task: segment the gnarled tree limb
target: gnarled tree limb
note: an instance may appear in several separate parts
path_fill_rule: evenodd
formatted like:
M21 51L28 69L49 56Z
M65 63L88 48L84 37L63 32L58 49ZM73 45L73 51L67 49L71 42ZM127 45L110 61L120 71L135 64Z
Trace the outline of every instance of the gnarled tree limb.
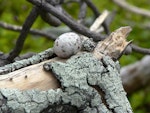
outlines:
M27 67L21 69L5 75L0 75L0 88L9 88L9 89L0 89L1 109L2 112L16 112L20 111L24 113L37 112L42 112L47 113L50 111L54 111L55 113L59 113L57 108L61 107L61 110L68 113L73 112L77 113L78 111L86 113L90 113L94 111L96 113L121 113L119 112L128 113L132 113L131 107L129 103L122 85L121 79L119 75L119 64L111 59L119 58L123 51L129 43L126 42L126 38L131 29L130 27L122 27L114 32L106 39L98 43L94 51L90 53L86 52L82 52L69 58L65 60L56 58L38 64ZM45 91L37 91L33 90L29 91L25 91L28 89L34 89L47 90ZM11 90L10 88L15 88L19 89L24 91ZM54 105L58 106L55 109ZM115 40L119 38L119 41ZM68 109L65 109L66 105ZM44 71L43 68L43 63L44 65ZM61 89L58 90L59 86ZM56 90L49 90L54 89ZM67 110L70 109L70 111Z

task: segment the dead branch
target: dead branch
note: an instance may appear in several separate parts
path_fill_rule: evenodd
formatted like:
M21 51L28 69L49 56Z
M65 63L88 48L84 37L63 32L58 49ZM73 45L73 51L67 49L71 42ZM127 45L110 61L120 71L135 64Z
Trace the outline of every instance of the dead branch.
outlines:
M4 65L1 67L0 68L0 74L4 74L17 70L31 65L36 64L49 59L54 57L54 53L52 48L50 48L46 50L37 54L36 54L29 58L17 61L16 61L10 64ZM15 59L17 60L17 58Z
M146 86L147 86L148 83L149 85L150 77L150 56L145 56L142 60L130 65L126 66L120 69L122 70L120 72L122 79L125 90L129 93L128 94L134 93L133 92Z
M39 0L27 0L30 2L35 5L36 5L41 8L45 10L58 18L63 22L74 31L86 36L94 39L95 40L101 40L105 39L106 36L101 34L94 33L88 30L89 29L84 26L78 23L74 20L72 18L72 20L67 17L67 16L63 14L58 11L57 10L57 9L50 4L45 1L42 1L42 2Z
M118 71L117 64L111 60L111 58L106 56L102 58L104 60L100 61L97 59L90 53L83 53L72 57L64 63L60 62L51 62L44 65L46 71L47 70L48 77L44 78L50 80L49 75L51 72L54 73L57 78L61 83L61 87L54 90L50 89L45 91L33 90L28 90L22 91L11 89L0 89L1 104L0 111L5 112L13 113L15 111L16 113L20 112L25 113L29 113L34 112L41 113L39 112L46 113L50 112L59 113L78 113L79 111L82 113L92 113L93 111L96 113L133 113L129 102L124 91ZM39 79L42 79L44 84L36 83L38 85L46 85L42 75L42 78L39 77ZM29 79L29 82L31 78L27 78L30 76L26 76L22 79L26 79L27 84ZM15 78L10 80L12 83L18 80ZM34 83L33 76L30 85L35 86L31 83ZM99 90L105 94L98 94ZM94 86L98 86L98 89L95 89ZM50 84L51 80L46 83ZM38 76L34 79L37 80ZM68 109L71 107L73 109Z
M23 25L22 30L17 40L16 44L14 48L9 54L7 58L8 61L13 61L15 57L17 57L20 53L23 47L24 43L25 40L31 27L36 19L38 15L38 8L37 7L33 7L32 11L31 11Z
M78 16L78 22L82 24L84 24L84 20L86 16L87 8L87 6L85 2L81 1L80 2L80 8Z
M47 49L49 50L45 51L33 56L32 58L21 60L23 61L18 61L11 64L5 65L5 66L0 68L0 73L5 75L0 76L1 80L0 83L0 87L2 88L6 87L17 88L23 90L23 89L27 89L49 86L48 83L45 82L46 84L42 86L39 84L41 80L40 76L43 76L43 78L42 81L44 81L43 79L46 79L44 74L46 72L42 72L43 70L42 66L45 62L39 63L40 61L44 61L41 59L45 59L46 60L53 55L53 50L51 49ZM126 47L130 42L126 42L126 39L128 35L131 30L131 28L127 26L128 27L122 27L111 33L110 36L103 41L100 41L95 48L95 49L92 53L97 59L101 59L102 57L106 55L111 57L112 59L117 60L122 54L122 53ZM65 59L53 58L55 59L51 59L50 62L59 61L65 62L67 60ZM5 86L5 84L7 81L9 85ZM31 63L36 65L29 66L29 64L31 64ZM28 66L28 67L23 68L24 65ZM40 77L35 77L34 78L35 74ZM27 83L31 81L35 81L36 82ZM25 84L29 84L27 85L21 85L21 83ZM16 70L18 71L16 71L13 72L11 71ZM56 83L56 87L58 84L59 83ZM82 53L81 51L80 55ZM21 67L23 69L20 69ZM40 70L39 71L39 72L36 71ZM4 74L7 73L9 73L8 74ZM119 39L117 38L120 37ZM40 64L35 64L38 63ZM20 68L16 68L17 67L18 67ZM10 73L7 72L12 72ZM44 84L43 82L41 83ZM54 85L55 87L55 82ZM49 61L45 61L47 62ZM26 78L27 76L27 80ZM28 82L25 82L26 81ZM19 85L16 85L17 84ZM51 88L51 85L50 86Z
M95 48L94 52L81 52L73 56L68 59L61 59L57 57L48 61L41 62L41 63L26 67L16 71L0 76L0 88L10 88L8 89L0 89L0 95L1 99L0 101L3 107L0 108L1 111L6 112L18 111L31 112L41 112L47 113L50 109L50 111L55 110L55 113L57 113L57 109L52 105L62 108L65 113L69 113L73 110L64 110L64 105L68 105L68 107L75 107L74 112L78 111L86 113L90 113L94 111L96 113L121 113L119 112L128 113L133 113L125 92L122 85L121 79L119 75L119 63L112 60L113 59L115 60L121 56L128 43L126 39L128 35L132 28L128 27L122 27L111 33L110 36L103 41L99 42ZM45 91L37 91L35 90L27 91L27 89L39 89ZM13 90L14 88L19 89L24 91ZM26 103L30 105L26 108ZM2 109L5 107L7 109ZM38 57L35 58L38 59Z
M145 54L149 55L150 53L150 49L140 47L134 44L131 44L132 50L139 53L144 54Z
M45 37L48 39L50 39L55 40L56 38L56 36L55 35L51 33L47 33L47 32L35 29L30 29L29 33L35 35L37 35ZM2 27L2 28L14 31L20 32L22 29L22 27L20 26L10 24L0 21L0 27Z
M114 3L123 8L129 11L143 16L150 17L150 11L140 8L139 8L135 6L133 6L129 4L124 0L112 0Z
M103 11L101 15L97 17L95 21L91 27L90 28L91 31L93 31L97 32L98 30L99 29L100 29L101 24L103 24L107 17L108 17L109 13L106 9L105 11ZM97 26L98 25L100 26Z
M51 74L47 72L43 71L43 64L47 62L57 61L55 60L59 61L59 58L55 58L55 59L48 60L34 65L29 66L25 68L20 69L16 71L10 72L12 73L5 74L0 76L0 88L16 88L20 90L37 89L41 90L45 90L52 89L60 87L59 83L55 77Z
M100 14L100 13L93 3L89 0L84 0L88 6L90 9L91 7L91 9L97 18ZM108 27L108 24L104 21L102 24L106 33L109 34L110 34L110 31Z

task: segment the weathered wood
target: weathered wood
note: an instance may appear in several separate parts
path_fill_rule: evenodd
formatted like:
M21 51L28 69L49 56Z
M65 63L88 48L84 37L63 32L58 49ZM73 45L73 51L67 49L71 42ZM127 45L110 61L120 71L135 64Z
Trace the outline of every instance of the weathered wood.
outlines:
M43 70L43 64L47 62L59 61L61 59L57 58L56 58L42 62L38 64L32 65L12 72L4 75L0 75L0 88L10 88L14 89L13 88L21 90L34 89L46 90L50 89L54 89L59 87L59 83L55 77L55 76L48 72L44 71Z
M120 68L118 63L114 62L121 56L123 51L130 42L126 42L126 38L131 29L130 27L122 27L111 34L108 38L103 41L98 43L93 52L81 52L73 56L68 59L64 59L56 58L23 68L19 70L0 76L0 94L0 112L4 112L16 113L20 112L25 113L36 113L34 112L48 113L53 111L55 113L69 113L73 112L76 113L80 111L82 113L132 113L131 107L129 103L122 85L121 79L119 75ZM46 91L36 91L35 89L44 90ZM23 91L13 90L14 89L24 90ZM34 89L29 91L27 89ZM2 89L7 88L9 89ZM63 110L63 112L60 111Z
M12 72L19 69L32 65L37 64L43 61L50 59L54 54L53 50L54 49L50 48L37 54L32 56L32 57L25 59L17 61L16 61L13 63L5 65L2 67L0 67L0 75L1 75Z
M65 59L56 58L42 62L38 64L32 65L7 74L3 75L0 76L0 88L14 88L22 90L32 89L36 89L44 90L51 89L59 87L59 83L58 82L52 73L48 73L44 71L43 70L43 64L47 62L61 61L63 62L67 60ZM127 27L122 27L111 33L110 36L103 41L100 41L95 48L93 54L96 58L100 59L104 56L107 55L111 57L112 59L117 60L122 54L122 53L126 47L130 42L127 42L126 39L131 29L128 25ZM79 54L81 54L80 52ZM37 61L39 61L38 59ZM34 56L33 57L34 59Z
M102 59L100 58L106 55L110 56L113 60L118 60L122 55L125 49L131 42L132 41L127 42L126 39L128 35L131 31L132 30L131 27L127 26L126 27L122 27L116 30L109 35L105 40L98 42L98 43L93 53L95 57L99 58L97 59Z
M78 113L80 110L80 113L132 113L132 110L127 98L121 82L121 79L119 75L119 67L118 69L119 64L113 61L110 57L106 56L99 60L92 55L94 54L85 52L80 54L79 54L72 57L65 62L49 62L44 65L46 71L53 72L61 84L61 89L59 89L43 91L31 90L21 91L10 89L0 89L0 102L3 107L0 107L0 111L12 113L69 113ZM98 86L98 89L104 93L100 96L96 89L91 86ZM13 111L14 112L10 112L10 110Z

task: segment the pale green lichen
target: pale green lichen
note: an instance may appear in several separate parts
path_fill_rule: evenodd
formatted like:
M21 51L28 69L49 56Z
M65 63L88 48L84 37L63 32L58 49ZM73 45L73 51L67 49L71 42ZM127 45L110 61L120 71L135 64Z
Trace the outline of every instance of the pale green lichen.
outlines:
M27 67L27 66L31 65L36 64L45 60L48 60L54 53L53 54L53 49L51 48L49 49L48 49L31 57L32 58L24 59L19 61L15 61L14 63L9 64L2 67L0 67L0 75L10 73L8 72L12 72L21 68Z
M51 90L45 91L32 90L26 91L22 91L6 89L0 89L1 99L1 106L0 111L4 113L8 111L14 111L12 113L17 113L18 111L24 113L49 113L47 112L54 113L76 113L79 111L82 113L132 113L132 110L127 98L124 90L122 84L119 74L119 69L117 64L111 60L112 59L106 56L102 60L98 60L90 53L83 53L72 57L64 63L60 62L54 62L48 63L44 65L45 69L53 72L60 82L62 87L62 89ZM96 84L103 93L103 95L100 95L95 88L91 87ZM102 98L104 99L106 103L103 103Z
M92 53L86 53L86 52L79 55L76 55L72 57L64 63L58 62L54 62L46 65L49 65L50 69L54 73L61 83L62 87L66 88L71 87L77 87L82 90L87 91L90 93L92 91L90 86L88 85L97 85L103 91L105 95L104 97L108 106L109 109L115 111L115 113L120 113L121 110L124 113L132 113L131 107L126 96L126 94L123 88L120 76L119 75L118 63L116 64L111 58L106 56L103 59L102 57L102 61L98 60L94 57Z

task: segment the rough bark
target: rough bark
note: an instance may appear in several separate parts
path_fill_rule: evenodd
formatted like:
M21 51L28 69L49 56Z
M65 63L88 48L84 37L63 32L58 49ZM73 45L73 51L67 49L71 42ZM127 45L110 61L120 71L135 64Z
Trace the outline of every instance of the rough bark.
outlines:
M0 80L0 84L1 88L17 88L24 91L15 90L9 89L1 89L0 91L1 97L0 101L1 111L3 113L7 112L14 113L22 112L23 113L33 113L37 112L46 113L73 113L71 112L78 113L132 113L132 110L124 91L119 73L120 68L118 62L113 62L119 58L126 47L130 43L126 41L126 38L131 29L130 27L122 27L111 33L109 37L103 41L99 42L94 49L94 52L81 52L69 58L64 60L57 58L37 64L30 67L30 66L24 68L4 75L1 75ZM86 48L90 47L87 50L91 51L94 46L93 43L89 43L88 46L84 46L86 50ZM41 60L42 56L36 56L36 62ZM11 67L17 66L18 65L10 64L11 69L15 69ZM45 91L38 91L34 88L40 89ZM5 68L9 69L5 67L0 70L3 72ZM28 89L33 89L35 90L26 90ZM33 56L30 60L32 60ZM54 90L51 89L54 88Z
M79 113L77 112L84 113L132 113L132 111L124 90L122 86L121 79L119 75L119 64L112 61L111 57L103 57L102 62L96 58L90 53L81 53L83 54L76 55L72 57L64 63L60 62L54 62L48 63L43 66L46 71L52 71L57 78L61 84L61 89L49 90L45 91L31 90L23 91L8 89L0 89L1 99L1 109L2 113L8 112L13 113L33 113L37 112L52 113L72 113L70 112ZM101 95L96 91L99 90L104 94ZM93 86L98 86L98 89L96 90ZM70 111L67 110L70 109Z
M52 56L53 58L54 53L52 48L50 48L46 50L31 57L27 59L25 59L18 61L15 62L4 66L2 67L0 67L0 75L12 72L16 70L20 69L24 67L26 67L30 65L36 64L42 62L42 61L50 59Z

